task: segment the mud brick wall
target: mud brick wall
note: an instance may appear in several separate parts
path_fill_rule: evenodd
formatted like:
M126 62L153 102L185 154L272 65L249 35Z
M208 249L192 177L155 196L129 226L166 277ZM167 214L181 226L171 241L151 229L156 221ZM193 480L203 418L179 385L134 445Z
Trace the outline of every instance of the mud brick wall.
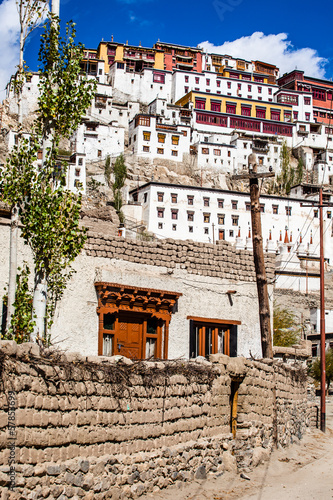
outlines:
M125 240L121 238L116 238L100 233L89 232L85 248L87 255L120 259L140 264L149 264L171 268L179 267L188 271L189 273L223 278L238 281L238 280L255 282L255 273L253 259L253 252L235 249L229 242L221 241L214 245L198 242L167 239L153 242L142 242L134 240ZM265 260L268 283L274 282L275 256L267 254Z
M244 358L232 358L219 354L211 355L211 362L202 359L188 362L133 362L127 359L95 357L83 357L77 354L64 354L49 350L40 351L37 345L28 343L17 346L13 341L0 341L1 390L0 395L0 486L9 493L9 498L28 498L31 491L46 498L70 498L76 495L87 498L134 498L148 492L156 491L178 481L186 481L220 473L224 470L247 470L265 458L276 443L284 445L301 438L306 428L314 424L315 409L307 400L306 376L302 370L269 360L251 361ZM230 430L230 393L234 383L238 383L237 428L235 439ZM10 460L14 452L15 488L10 493L12 466ZM9 425L14 422L15 436Z

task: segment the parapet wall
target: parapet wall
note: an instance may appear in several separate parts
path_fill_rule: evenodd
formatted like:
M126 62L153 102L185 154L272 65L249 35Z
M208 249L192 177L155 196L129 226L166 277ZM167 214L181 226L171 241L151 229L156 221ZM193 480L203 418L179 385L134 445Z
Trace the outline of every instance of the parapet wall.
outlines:
M106 491L113 498L130 498L165 487L172 483L236 468L242 469L254 466L277 444L286 445L301 438L306 428L316 423L316 408L307 401L306 373L302 369L267 360L251 361L244 358L231 358L219 354L211 356L211 363L202 358L191 362L133 362L125 358L83 357L77 354L61 354L47 349L41 354L37 345L28 343L17 346L13 341L1 341L0 346L1 383L0 404L3 409L0 418L0 485L10 489L14 477L14 489L9 498L27 498L30 491L43 492L44 498L54 498L62 494L69 498L75 495L84 496L89 491L92 496L87 498L106 498ZM232 425L230 406L235 390L239 396L233 413L236 435L231 434Z
M229 242L221 241L214 245L186 240L186 241L168 239L152 242L143 242L135 240L125 240L121 238L116 238L100 233L89 232L85 248L87 255L119 259L140 264L149 264L159 266L165 266L172 269L178 266L190 273L227 279L231 280L252 282L256 281L253 259L253 252L235 249ZM275 256L267 254L265 258L268 283L273 283L275 268Z

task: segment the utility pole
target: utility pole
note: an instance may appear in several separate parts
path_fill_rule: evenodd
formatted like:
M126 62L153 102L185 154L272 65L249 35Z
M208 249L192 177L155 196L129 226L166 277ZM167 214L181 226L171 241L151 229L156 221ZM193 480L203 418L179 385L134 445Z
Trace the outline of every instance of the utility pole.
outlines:
M326 342L325 325L325 300L324 283L325 285L324 276L324 256L323 233L323 207L331 207L333 204L323 202L323 191L321 186L319 189L319 203L305 204L301 203L301 206L306 207L319 207L320 231L320 355L321 377L321 401L320 424L321 432L326 432L326 358L325 346Z
M253 253L256 277L258 296L261 335L262 353L264 358L273 358L272 340L269 301L263 248L263 244L261 224L261 217L259 185L258 180L262 178L272 177L276 174L272 172L266 173L257 173L256 155L252 153L248 159L249 174L234 175L233 179L249 179L250 183L251 214Z

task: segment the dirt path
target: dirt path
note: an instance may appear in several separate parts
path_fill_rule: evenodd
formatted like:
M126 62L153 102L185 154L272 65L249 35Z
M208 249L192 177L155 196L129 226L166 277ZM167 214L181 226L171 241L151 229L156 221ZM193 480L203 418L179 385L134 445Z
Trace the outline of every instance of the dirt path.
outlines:
M294 444L288 448L276 450L272 453L269 460L246 475L251 479L249 480L243 479L238 475L226 473L219 477L210 477L206 480L180 484L142 498L158 500L198 500L202 499L215 500L333 500L333 398L327 403L327 431L325 435L320 430L310 430L304 437L299 444Z

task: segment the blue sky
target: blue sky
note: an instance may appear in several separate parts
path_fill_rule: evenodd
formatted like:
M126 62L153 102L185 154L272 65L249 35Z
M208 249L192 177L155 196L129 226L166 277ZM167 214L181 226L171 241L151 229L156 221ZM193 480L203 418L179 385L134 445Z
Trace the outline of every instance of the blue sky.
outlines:
M333 41L331 36L332 16L333 7L331 1L323 0L318 10L313 0L281 0L277 3L255 0L215 0L204 3L200 1L183 2L172 0L165 2L150 0L104 0L88 1L60 0L60 17L63 23L71 19L77 23L77 39L90 48L96 47L101 39L110 40L113 33L115 41L136 45L140 42L145 46L152 46L157 40L194 46L206 41L215 46L205 45L212 51L228 53L232 55L249 59L261 59L278 64L283 72L296 68L305 70L306 74L330 79L333 75ZM36 70L40 28L32 35L26 49L25 58L31 68ZM10 4L15 4L15 0L2 0L0 4L0 50L3 55L5 47L1 40L6 22L2 9ZM11 46L7 49L13 51L15 47L13 27L9 39ZM224 42L233 42L224 46ZM15 14L12 8L11 17Z

